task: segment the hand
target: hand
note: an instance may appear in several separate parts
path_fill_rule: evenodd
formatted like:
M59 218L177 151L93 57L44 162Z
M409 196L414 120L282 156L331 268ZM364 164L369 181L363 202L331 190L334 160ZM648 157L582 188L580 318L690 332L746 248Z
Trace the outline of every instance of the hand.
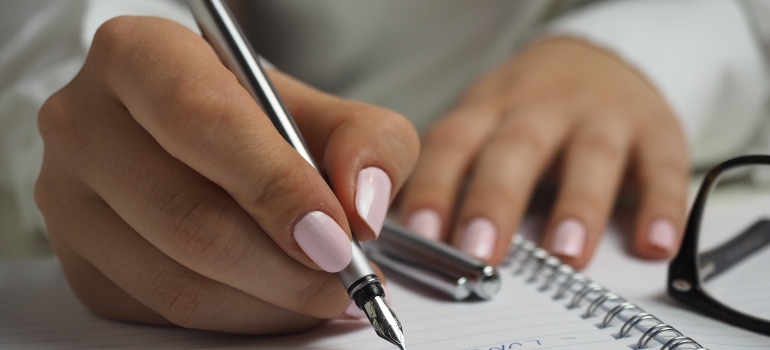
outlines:
M389 203L412 169L419 147L416 133L407 120L389 111L328 96L275 71L271 76L329 179L329 184L284 141L246 90L242 88L201 37L176 23L154 18L124 17L109 21L98 30L84 67L71 83L49 99L40 112L39 127L45 143L44 163L36 188L36 199L45 217L52 245L75 294L94 312L113 319L152 324L174 324L190 328L241 333L279 333L310 328L325 319L343 317L350 301L335 272L349 264L351 230L363 241L376 237Z
M406 225L428 237L447 240L466 252L493 263L498 263L505 255L537 182L553 163L560 172L560 187L542 245L570 264L580 268L588 262L603 232L627 167L638 185L641 199L633 241L635 252L645 258L667 258L677 250L685 216L689 170L685 141L676 118L661 96L644 78L613 55L574 39L557 37L537 43L480 79L448 114L442 118L425 134L420 160L403 194L400 218ZM459 192L468 182L463 201Z

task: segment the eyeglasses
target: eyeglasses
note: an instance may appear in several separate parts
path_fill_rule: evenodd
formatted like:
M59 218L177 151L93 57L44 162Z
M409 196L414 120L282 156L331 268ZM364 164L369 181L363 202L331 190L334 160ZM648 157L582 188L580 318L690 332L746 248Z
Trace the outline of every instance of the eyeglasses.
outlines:
M675 299L708 316L754 332L770 335L770 156L753 155L735 158L724 162L709 171L704 178L690 212L680 251L670 264L668 278L668 293Z

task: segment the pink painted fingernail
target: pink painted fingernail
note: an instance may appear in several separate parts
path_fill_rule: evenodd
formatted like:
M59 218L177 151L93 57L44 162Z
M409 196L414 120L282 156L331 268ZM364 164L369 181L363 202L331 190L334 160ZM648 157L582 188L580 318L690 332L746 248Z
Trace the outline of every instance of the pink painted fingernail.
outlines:
M407 223L407 227L412 230L412 231L429 239L435 240L439 240L440 236L441 223L441 219L436 211L429 209L421 209L411 215Z
M573 258L577 258L582 254L585 243L586 235L586 230L582 223L575 219L568 219L563 221L557 226L553 243L551 250L553 254Z
M496 229L492 222L484 218L476 218L467 225L462 235L459 248L463 251L478 258L486 260L490 258L493 252L497 237Z
M360 319L366 318L366 315L363 310L359 309L354 301L351 301L351 302L348 306L344 312L344 314L348 316L353 318Z
M314 211L305 215L296 225L294 229L294 238L303 251L322 269L328 272L338 272L345 268L350 262L352 258L352 246L350 240L342 228L330 217L326 214L320 211Z
M388 209L391 192L391 182L387 174L381 169L374 167L369 167L360 171L358 175L356 194L356 208L359 214L367 223L376 235L379 235Z
M674 248L676 244L676 239L677 235L676 230L672 222L666 219L658 219L651 224L648 239L651 245L667 252L671 252Z

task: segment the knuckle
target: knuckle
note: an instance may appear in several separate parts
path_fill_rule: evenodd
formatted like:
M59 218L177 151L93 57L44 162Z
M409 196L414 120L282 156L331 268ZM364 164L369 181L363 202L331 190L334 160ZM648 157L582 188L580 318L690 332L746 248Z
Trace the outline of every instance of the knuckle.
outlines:
M681 182L686 182L688 175L690 171L688 162L677 159L673 157L665 157L659 161L656 166L657 170L656 170L660 175L669 178L676 179L680 179Z
M259 207L263 207L272 203L293 203L292 197L302 193L309 193L304 191L299 191L300 187L308 185L308 181L304 180L317 175L305 169L294 168L290 166L275 166L269 171L261 172L252 185L250 191L253 203Z
M505 128L501 129L496 136L497 141L514 148L525 149L534 154L538 155L547 154L550 143L544 128L536 127L535 122L527 118L523 118L518 123L514 123Z
M591 155L593 157L604 159L613 162L621 161L625 155L625 151L623 147L616 136L606 132L587 132L577 137L574 142L574 150L577 152L584 152Z
M187 328L204 328L211 323L217 300L215 287L199 277L187 272L169 271L159 271L152 284L152 295L158 303L160 314L173 324Z
M323 273L316 273L314 278L309 279L306 284L298 289L294 301L296 310L301 310L309 315L321 318L337 317L343 305L337 301L347 302L347 297L339 282L331 275Z
M91 49L92 53L108 61L117 61L122 60L128 53L135 52L134 47L138 41L132 39L133 34L137 29L136 21L131 16L120 16L108 20L101 25L96 31L93 38Z
M63 89L51 95L43 104L38 112L37 127L45 146L51 146L51 144L62 140L62 135L73 135L79 129L76 124L78 120L69 112L73 110L71 100L67 92Z
M425 135L423 141L426 146L430 146L439 147L450 150L464 150L475 145L472 138L467 137L469 128L474 128L473 121L468 118L455 118L443 120L430 129Z
M54 208L56 203L54 199L56 197L51 195L52 191L57 187L51 183L50 178L46 172L41 171L41 173L35 183L33 196L36 204L41 213L44 217L48 217L48 215Z
M582 192L577 192L572 195L570 200L567 203L569 207L574 208L585 208L584 212L595 212L606 209L610 204L607 198L599 194L592 191L580 191Z
M171 140L180 147L188 149L198 149L206 146L212 135L216 134L218 128L230 123L228 110L229 100L232 96L228 86L206 78L204 73L196 76L188 75L175 80L164 91L159 101L168 101L160 106L159 124L164 134L169 135Z
M404 166L411 169L418 157L420 146L419 136L412 122L402 115L396 112L376 107L370 107L361 115L369 115L376 116L376 128L371 128L373 130L381 136L380 140L385 140L381 144L388 148L389 153L397 155L396 158L400 160ZM372 123L369 123L370 128Z
M391 111L385 111L383 118L386 122L386 126L391 130L393 135L397 136L401 141L407 151L416 156L419 151L419 136L412 122L401 114Z
M207 188L189 188L181 191L170 199L161 211L162 217L171 218L166 222L169 226L166 231L171 233L172 246L177 247L188 263L214 270L225 269L238 257L233 253L237 247L236 240L241 221L235 212L228 209L232 207L223 199L219 193L213 193Z

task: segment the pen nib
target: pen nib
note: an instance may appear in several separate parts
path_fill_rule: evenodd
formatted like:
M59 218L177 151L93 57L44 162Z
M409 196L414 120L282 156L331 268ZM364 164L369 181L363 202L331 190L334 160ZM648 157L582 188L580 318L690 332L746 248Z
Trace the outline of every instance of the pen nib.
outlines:
M382 338L397 346L402 350L405 350L404 338L402 328L400 322L382 297L377 296L364 303L363 311L364 311L377 334Z

